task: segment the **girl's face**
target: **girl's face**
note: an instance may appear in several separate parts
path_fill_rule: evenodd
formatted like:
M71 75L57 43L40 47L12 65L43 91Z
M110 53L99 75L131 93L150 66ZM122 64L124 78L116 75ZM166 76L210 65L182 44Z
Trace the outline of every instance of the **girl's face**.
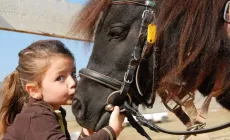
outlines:
M70 58L64 57L53 57L51 60L50 66L46 72L44 78L42 82L42 85L41 92L43 100L49 104L55 109L59 109L61 105L71 105L72 103L72 98L75 92L75 90L77 85L76 76L76 70L74 61Z

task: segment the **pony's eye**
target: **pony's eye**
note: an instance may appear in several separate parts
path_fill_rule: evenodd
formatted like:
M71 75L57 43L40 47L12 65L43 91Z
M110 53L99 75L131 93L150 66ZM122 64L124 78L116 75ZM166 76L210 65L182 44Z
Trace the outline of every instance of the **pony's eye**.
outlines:
M125 27L115 26L117 27L112 27L109 29L108 36L112 39L116 39L124 37L126 35L127 31Z
M119 36L123 33L123 29L119 27L113 27L115 28L111 28L109 32L109 35L112 36Z

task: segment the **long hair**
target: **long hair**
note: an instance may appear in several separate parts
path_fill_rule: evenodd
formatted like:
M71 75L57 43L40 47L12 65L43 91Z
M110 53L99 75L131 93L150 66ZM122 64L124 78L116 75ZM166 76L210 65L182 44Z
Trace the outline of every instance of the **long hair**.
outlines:
M14 71L9 75L5 78L3 87L1 90L1 94L3 95L3 99L2 106L0 110L0 140L5 133L8 126L12 124L17 114L21 112L24 104L28 102L29 95L24 88L27 83L33 83L40 87L41 87L41 82L44 74L49 67L51 62L50 61L51 57L56 56L68 57L74 60L72 53L68 50L62 42L55 40L42 40L31 44L31 45L19 52L19 62L18 66L15 71Z
M186 80L184 81L193 89L197 89L201 84L205 78L210 73L215 70L218 71L218 56L224 37L224 21L222 17L226 0L162 0L161 3L157 19L157 46L160 47L161 52L160 55L161 62L160 63L160 84L159 86L162 90L168 87L166 83L174 83L178 79Z
M76 17L72 26L70 30L70 33L73 34L79 34L84 38L90 41L92 41L94 36L94 32L96 28L97 22L100 17L101 14L109 4L110 2L110 0L89 0L89 2L87 4Z

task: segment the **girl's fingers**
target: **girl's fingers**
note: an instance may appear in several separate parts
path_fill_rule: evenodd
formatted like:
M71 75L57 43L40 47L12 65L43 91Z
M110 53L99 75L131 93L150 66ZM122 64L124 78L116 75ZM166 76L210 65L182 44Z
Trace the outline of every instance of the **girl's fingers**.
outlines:
M118 106L115 106L113 112L116 114L120 114L120 110Z

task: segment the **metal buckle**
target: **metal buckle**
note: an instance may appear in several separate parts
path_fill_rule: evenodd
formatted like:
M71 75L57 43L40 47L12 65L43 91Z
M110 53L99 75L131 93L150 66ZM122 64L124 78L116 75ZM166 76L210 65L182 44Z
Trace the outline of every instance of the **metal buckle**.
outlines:
M133 76L131 80L127 80L127 72L125 72L124 78L124 82L130 84L133 82Z
M170 111L172 111L172 112L182 106L176 101L172 98L166 103L165 104L166 108Z
M195 124L190 127L186 129L188 130L186 131L191 131L203 129L205 125L206 124ZM191 135L184 135L178 140L184 140L188 139Z
M153 17L154 13L152 10L147 10L147 9L143 11L142 16L142 20L146 21L150 23L151 23L152 20L154 16Z
M174 111L183 105L188 101L190 100L194 100L194 97L192 93L191 92L187 92L189 93L187 94L181 99L177 98L179 97L173 96L172 96L170 100L166 101L164 104L167 109L173 112ZM168 91L167 90L164 92L168 95L169 95ZM182 87L179 91L179 93L182 91Z
M155 1L151 0L146 0L145 3L146 6L154 7L156 5Z
M110 103L110 98L116 94L120 94L120 91L115 91L111 93L107 98L106 105L105 106L105 110L108 111L112 111L114 107L114 105ZM128 92L126 95L127 96L129 100L129 104L133 103L132 102L132 98L129 94ZM120 109L120 112L124 112L125 110L126 109L122 109L121 111Z
M173 112L175 110L182 105L180 105L180 104L175 98L171 97L170 100L168 100L164 102L163 102L165 106L168 110ZM166 89L165 92L167 95L168 97L169 95L169 93Z
M191 131L203 129L205 126L205 124L195 124L191 126L192 127L187 128L187 131Z
M184 105L187 101L192 100L194 100L194 96L193 93L189 92L187 92L189 93L185 95L181 100L182 105Z

